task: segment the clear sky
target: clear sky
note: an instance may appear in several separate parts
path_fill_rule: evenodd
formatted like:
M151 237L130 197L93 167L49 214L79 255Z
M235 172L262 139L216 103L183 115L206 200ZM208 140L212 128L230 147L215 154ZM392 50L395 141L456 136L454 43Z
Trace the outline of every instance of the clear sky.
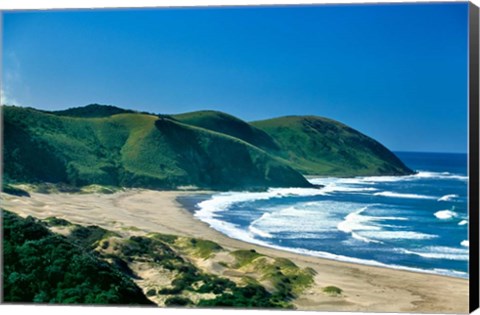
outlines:
M92 103L109 104L125 108L160 113L177 113L203 109L221 110L248 121L287 115L318 115L338 120L378 140L394 151L467 152L468 32L468 6L466 2L451 4L326 5L299 7L279 7L112 10L9 12L3 13L2 83L3 99L6 103L51 110L81 106Z

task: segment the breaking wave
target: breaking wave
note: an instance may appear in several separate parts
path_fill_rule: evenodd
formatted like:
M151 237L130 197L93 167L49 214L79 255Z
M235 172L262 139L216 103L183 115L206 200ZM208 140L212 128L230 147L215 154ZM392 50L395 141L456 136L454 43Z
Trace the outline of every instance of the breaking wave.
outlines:
M374 223L379 221L396 220L407 220L406 218L398 217L386 217L382 216L376 217L363 215L361 214L369 208L367 206L348 214L344 219L344 220L337 225L337 229L343 232L351 234L352 238L363 241L367 243L383 243L375 238L382 233L382 226L386 226ZM377 231L374 233L367 233L371 236L370 238L365 236L365 231Z
M468 176L461 175L457 174L453 174L448 172L438 172L422 171L418 171L416 174L403 176L371 176L359 177L340 179L335 178L339 183L350 184L380 183L393 182L413 181L422 180L430 180L434 179L439 180L451 180L468 181ZM325 182L325 179L328 181L329 178L318 178L310 179L310 181L316 184L321 184Z
M441 246L430 246L432 247L427 247L420 250L415 250L399 249L398 251L402 252L402 253L420 256L425 258L436 259L441 259L463 261L469 261L469 253L467 249L458 248Z
M393 192L389 191L384 191L382 192L378 192L373 194L373 195L378 196L388 197L397 198L416 199L436 199L436 197L429 196L416 194L398 193Z
M445 195L439 198L438 201L449 201L455 198L456 198L460 197L456 194L447 194L449 195Z
M455 212L451 210L441 210L434 213L434 216L440 219L444 220L451 219L458 216L459 215Z

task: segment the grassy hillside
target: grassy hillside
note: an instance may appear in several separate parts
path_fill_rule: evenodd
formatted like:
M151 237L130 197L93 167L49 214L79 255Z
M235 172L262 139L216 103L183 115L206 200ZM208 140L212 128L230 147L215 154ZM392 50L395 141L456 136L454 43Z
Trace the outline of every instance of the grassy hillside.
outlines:
M3 228L3 301L11 303L24 303L28 302L43 303L68 304L138 304L153 305L134 282L117 269L97 258L92 253L73 243L63 236L57 235L49 231L44 223L30 217L24 219L10 212L2 210Z
M78 117L72 117L72 111L67 116L43 112L33 109L4 106L4 173L7 181L65 183L77 186L95 184L130 187L142 187L160 189L174 189L180 186L192 185L202 188L225 189L260 189L268 187L310 187L302 175L283 162L268 154L264 151L238 138L225 134L186 124L170 118L138 113L120 113L112 115L105 115L118 110L95 106L89 108L91 112L76 109L73 111Z
M171 116L175 119L184 123L229 135L242 140L262 149L272 151L277 151L281 149L276 142L265 132L233 116L217 111L197 111L195 112L187 113Z
M384 175L403 175L413 173L394 154L378 142L343 124L330 119L312 116L290 116L254 122L251 125L264 131L274 139L280 146L282 151L276 154L282 157L287 164L304 174L339 176Z

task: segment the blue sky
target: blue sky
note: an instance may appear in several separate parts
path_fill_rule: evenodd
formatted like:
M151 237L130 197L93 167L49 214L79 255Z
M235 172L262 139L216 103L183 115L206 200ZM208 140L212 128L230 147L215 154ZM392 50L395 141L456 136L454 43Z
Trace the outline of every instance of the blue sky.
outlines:
M203 109L221 110L248 121L287 115L318 115L338 120L378 140L394 151L467 152L467 87L468 54L467 29L468 5L464 3L440 4L332 5L285 7L110 10L7 12L3 14L2 85L4 100L10 104L53 110L98 103L158 113L177 113Z

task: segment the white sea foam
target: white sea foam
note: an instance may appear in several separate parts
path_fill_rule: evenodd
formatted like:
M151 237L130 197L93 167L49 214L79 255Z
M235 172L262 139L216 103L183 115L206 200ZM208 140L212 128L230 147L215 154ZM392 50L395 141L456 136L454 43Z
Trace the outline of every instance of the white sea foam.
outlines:
M322 191L326 193L339 192L361 192L378 191L378 189L369 187L362 188L360 187L351 187L336 185L326 185L326 186L322 188Z
M322 233L308 232L299 232L295 231L294 233L285 233L281 235L281 240L286 239L296 240L303 239L311 239L318 240L331 238L331 235Z
M441 246L431 246L422 249L416 250L398 249L397 251L407 254L410 254L420 256L424 258L435 259L455 260L460 261L469 261L469 254L467 249L458 248Z
M468 224L468 220L462 220L457 224L460 225L464 225Z
M248 228L250 232L264 238L272 238L273 236L269 233L255 227L251 225L250 224L249 228Z
M236 225L223 221L216 219L210 219L209 221L205 220L210 226L219 231L225 234L230 237L248 242L266 246L268 243L261 241L257 239L250 233L241 229Z
M342 179L329 177L323 178L313 178L309 181L316 184L322 184L328 182L332 182L348 184L356 184L360 185L384 182L393 182L412 181L429 179L450 180L456 180L467 181L469 176L458 175L460 174L454 174L447 172L438 172L422 171L418 171L416 174L403 176L372 176L360 177L348 178Z
M215 213L220 211L224 211L234 204L242 202L247 202L261 200L266 200L274 198L279 198L291 196L312 196L325 194L321 189L309 188L272 188L265 192L227 192L214 195L210 199L200 202L197 206L201 209L194 214L200 219L210 219L216 216Z
M447 172L434 172L424 171L420 171L416 174L411 176L416 176L417 178L436 179L450 179L457 180L466 181L468 180L468 176L458 175L459 174L454 174Z
M420 171L416 173L416 174L404 176L381 176L370 178L374 181L379 182L387 182L404 181L408 181L422 179L444 179L449 178L450 173L441 173L424 171Z
M369 187L361 187L358 185L352 185L352 179L335 178L330 177L326 178L313 178L308 180L313 184L318 185L324 186L321 189L324 194L331 194L337 192L359 193L363 193L368 192L375 191L379 190L377 188Z
M416 194L411 194L399 193L387 191L382 191L384 192L379 192L372 194L375 196L379 196L397 198L416 199L436 199L436 197L429 196Z
M209 199L201 202L197 205L199 210L195 212L194 216L210 225L213 228L231 237L249 242L253 242L262 245L266 245L262 241L256 240L252 231L245 231L237 227L237 225L218 219L218 212L227 210L234 203L258 200L263 200L277 197L287 194L287 190L280 192L274 192L270 191L257 193L239 192L234 192L222 193L214 195Z
M378 243L382 243L372 239L366 238L354 232L358 230L364 231L367 230L373 230L378 231L382 229L377 226L364 224L371 221L371 217L363 216L360 214L365 211L369 207L364 207L347 215L344 220L337 225L337 229L341 231L346 233L350 233L353 238L362 241L369 243L371 242Z
M368 209L368 205L348 214L344 219L344 220L337 225L337 229L343 232L351 234L352 238L363 241L369 243L382 243L381 241L377 240L375 236L382 232L382 227L388 227L388 225L382 224L378 224L377 221L398 220L408 220L402 217L397 217L379 216L379 217L363 215L363 213ZM366 237L365 234L366 231L376 231L373 233L369 233L370 237Z
M434 213L434 214L436 218L444 220L451 219L458 216L459 215L455 212L451 210L441 210Z
M469 247L469 241L467 240L463 240L460 244L462 245L460 246Z
M449 195L445 195L438 199L438 201L449 201L455 198L456 198L460 197L456 194L447 194Z
M451 270L440 268L434 268L433 270L434 272L439 274L451 276L456 277L468 278L468 273L455 270Z
M375 231L377 232L361 231L363 236L375 239L384 240L397 240L399 239L414 240L433 239L439 237L436 235L423 233L411 231Z
M334 230L339 220L334 217L339 208L345 208L349 209L355 207L347 203L343 203L328 201L313 202L298 203L293 206L283 206L267 209L269 210L249 225L268 233L280 233L289 234L306 233L319 234L323 232L328 232Z

